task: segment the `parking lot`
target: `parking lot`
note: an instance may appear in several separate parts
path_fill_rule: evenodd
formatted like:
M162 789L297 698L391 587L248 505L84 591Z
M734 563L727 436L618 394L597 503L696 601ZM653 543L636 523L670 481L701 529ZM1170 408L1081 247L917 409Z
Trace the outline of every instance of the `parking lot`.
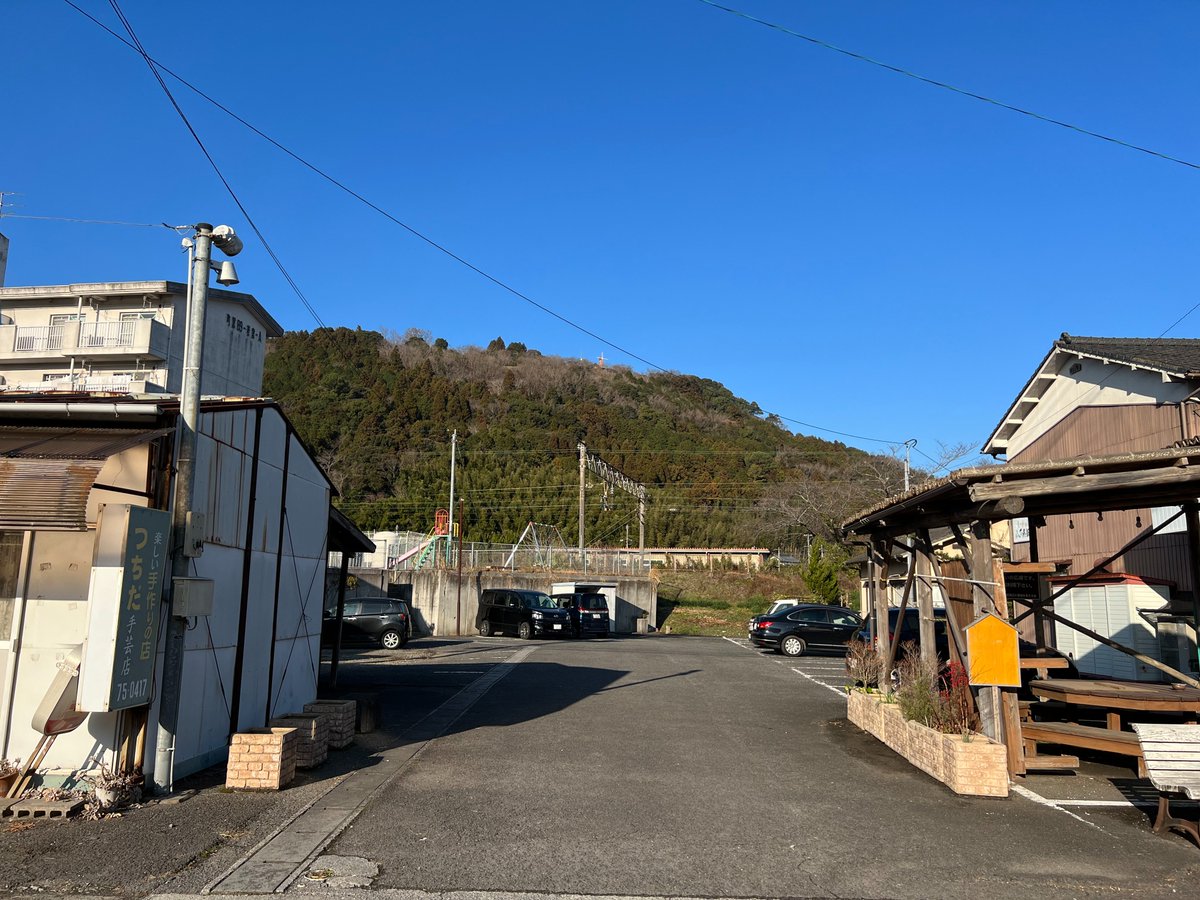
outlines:
M674 897L1032 898L1193 895L1200 880L1200 850L1176 835L1153 835L1128 769L1091 767L1087 775L1029 778L1009 801L957 797L845 721L843 661L835 655L785 658L730 639L646 636L587 640L425 639L397 651L351 651L342 664L341 687L378 695L383 725L279 795L222 793L217 778L183 804L154 806L115 820L44 827L5 836L0 883L43 893L85 883L93 895L164 893L185 896L216 885L218 894L252 882L254 871L290 878L288 892L338 894L329 884L304 877L329 865L285 860L298 845L370 871L366 889L396 900L460 892L485 900L498 894ZM64 852L68 846L123 848L101 854ZM362 803L344 803L357 790Z
M643 637L605 640L524 642L499 637L468 642L491 653L533 649L467 711L333 843L330 852L377 861L379 888L633 895L927 897L1048 897L1112 894L1167 896L1200 877L1200 852L1180 838L1151 835L1145 814L1129 804L1068 809L1020 795L1006 801L958 798L844 721L843 662L835 655L786 659L729 639Z

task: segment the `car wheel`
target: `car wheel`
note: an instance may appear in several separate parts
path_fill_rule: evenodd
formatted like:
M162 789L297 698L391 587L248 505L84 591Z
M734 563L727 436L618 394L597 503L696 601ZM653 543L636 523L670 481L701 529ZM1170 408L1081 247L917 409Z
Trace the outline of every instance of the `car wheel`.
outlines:
M400 632L393 629L389 629L381 634L380 639L381 646L385 649L396 649L402 646L403 642Z
M799 657L805 652L806 646L805 642L795 635L788 635L782 639L779 646L780 652L786 656L793 657Z
M480 636L487 637L492 634L492 627L490 622L485 619L479 624L478 629Z
M518 625L517 633L518 639L527 640L531 638L533 631L531 623L527 622L523 622Z

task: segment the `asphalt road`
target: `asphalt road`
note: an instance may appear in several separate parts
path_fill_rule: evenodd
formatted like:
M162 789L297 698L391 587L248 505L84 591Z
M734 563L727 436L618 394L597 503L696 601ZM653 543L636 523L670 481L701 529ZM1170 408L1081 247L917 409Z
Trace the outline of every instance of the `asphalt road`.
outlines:
M610 640L522 642L507 638L418 640L401 652L359 651L347 656L340 688L379 694L384 725L277 795L222 792L219 771L197 780L186 802L151 805L115 819L0 830L0 892L188 897L230 871L308 804L352 784L341 776L408 749L412 756L328 848L309 874L337 870L339 878L294 881L289 893L386 900L535 900L551 895L655 897L1057 898L1091 896L1195 896L1200 882L1200 850L1179 837L1151 834L1146 813L1129 806L1054 808L1019 796L1007 801L958 798L845 721L840 658L814 656L792 661L722 639L651 636ZM366 874L366 890L338 886L343 868Z
M1133 809L1065 812L1018 797L1007 801L958 798L845 721L840 660L828 656L786 660L729 640L675 637L536 643L533 651L424 751L330 847L328 853L377 862L376 890L523 892L542 894L839 897L1026 897L1193 895L1200 880L1200 851L1180 838L1152 835L1144 814ZM467 656L446 665L459 671L426 676L460 681L465 673L485 671ZM470 645L502 651L518 642L493 638Z

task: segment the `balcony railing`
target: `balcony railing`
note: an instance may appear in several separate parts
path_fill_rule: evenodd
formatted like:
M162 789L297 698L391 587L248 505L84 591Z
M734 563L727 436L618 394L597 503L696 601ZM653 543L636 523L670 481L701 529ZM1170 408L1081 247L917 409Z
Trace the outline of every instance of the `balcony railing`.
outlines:
M84 323L80 325L79 344L80 348L88 349L93 348L111 348L132 347L134 343L137 322L132 319L112 322L100 322Z
M154 377L153 372L134 377L129 375L119 376L89 377L77 376L73 379L66 377L49 380L26 382L15 382L0 386L0 391L11 393L49 393L54 392L69 393L134 394L162 392L163 388Z
M0 325L0 359L27 365L39 360L58 360L68 356L113 358L132 357L165 360L169 349L170 329L164 322L144 318L96 322L71 322L40 326Z
M14 348L17 352L30 352L52 350L62 350L64 325L53 325L51 326L16 326Z

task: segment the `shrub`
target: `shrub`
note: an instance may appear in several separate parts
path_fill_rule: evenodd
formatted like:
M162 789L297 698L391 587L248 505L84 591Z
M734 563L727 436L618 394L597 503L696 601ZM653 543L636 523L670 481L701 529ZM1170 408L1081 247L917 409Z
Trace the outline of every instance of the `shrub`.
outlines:
M949 665L943 688L939 693L940 711L937 726L939 730L948 733L965 734L979 729L979 721L975 712L971 694L968 674L960 663L955 662Z
M847 652L846 661L848 674L856 686L872 689L879 687L883 668L883 660L871 643L858 639L853 639L847 643Z
M907 641L901 647L902 658L895 670L899 683L897 690L897 701L905 718L936 728L941 719L941 703L937 685L938 672L935 666L924 661L915 641Z

